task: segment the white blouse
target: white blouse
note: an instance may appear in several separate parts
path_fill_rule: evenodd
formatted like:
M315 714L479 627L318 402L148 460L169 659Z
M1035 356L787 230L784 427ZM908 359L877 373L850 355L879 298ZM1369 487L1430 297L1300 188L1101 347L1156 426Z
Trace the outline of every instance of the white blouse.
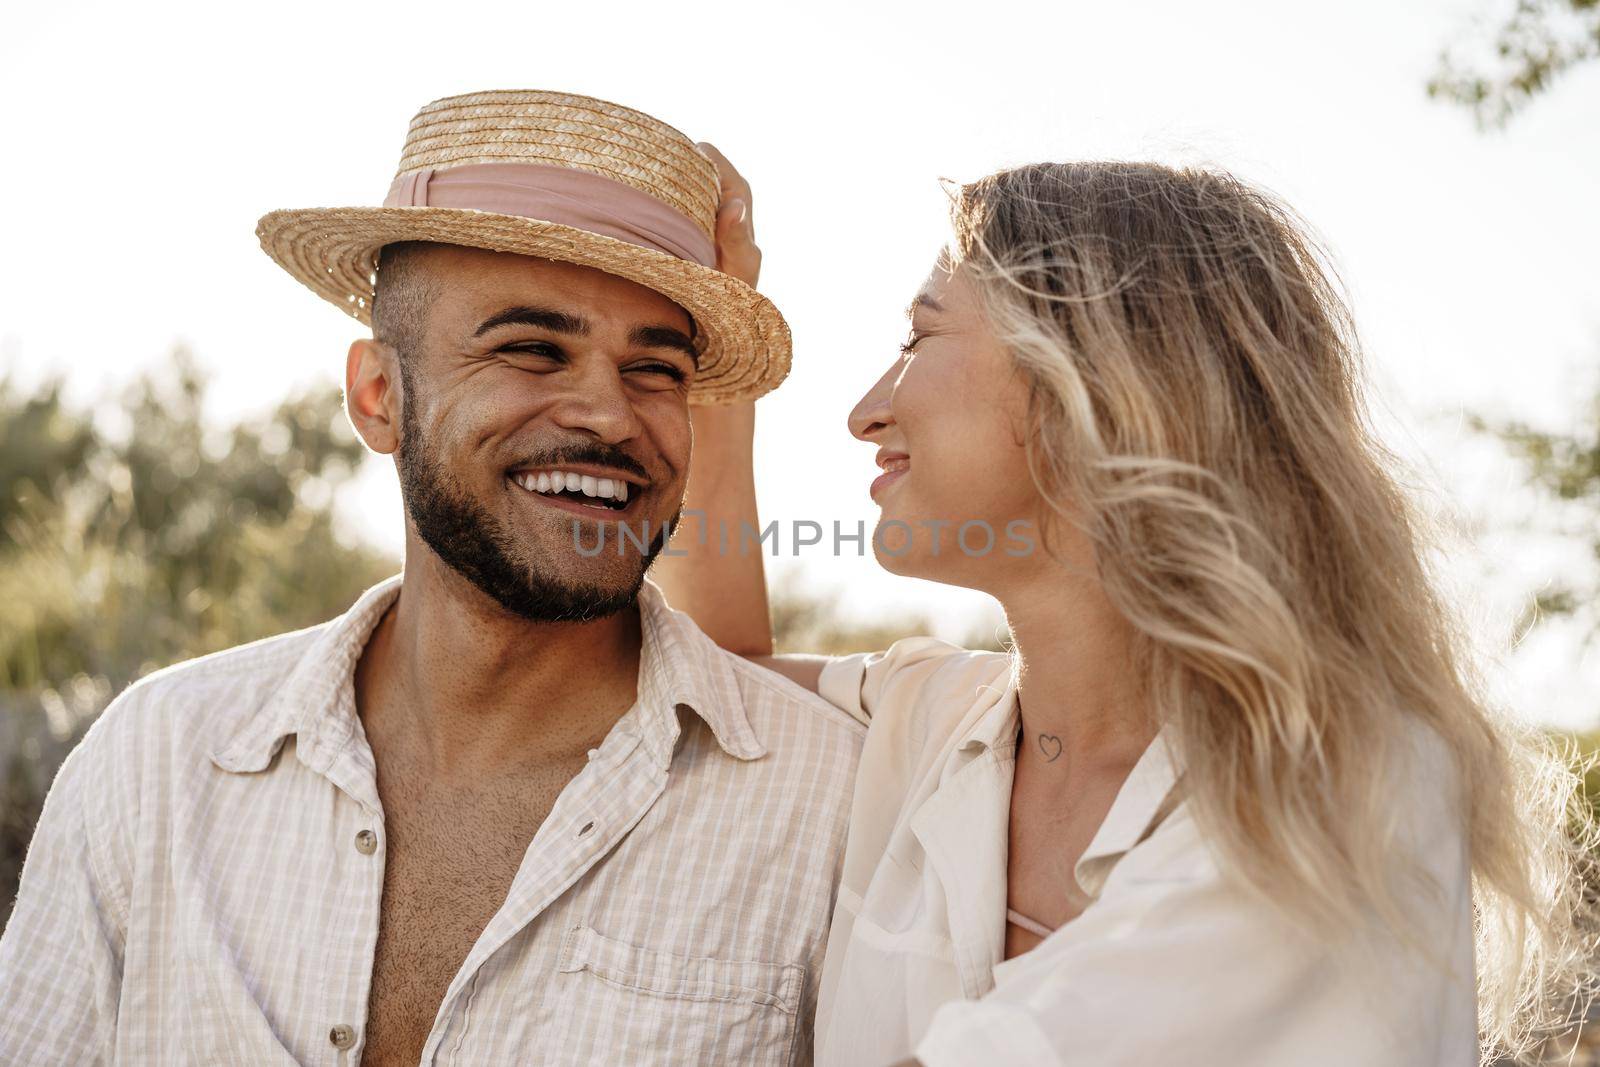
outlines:
M826 953L817 1020L817 1064L880 1067L914 1056L928 1067L1175 1065L1214 1067L1475 1067L1478 1062L1470 875L1460 814L1449 802L1449 760L1441 745L1422 743L1411 776L1397 797L1414 851L1442 890L1425 936L1437 961L1388 942L1361 954L1335 954L1221 872L1183 800L1167 732L1157 737L1133 769L1074 872L1091 905L1026 954L1004 960L1008 819L1018 723L1016 688L1007 654L964 650L932 637L899 640L886 651L833 659L821 674L820 691L831 703L870 723L855 790L841 884Z

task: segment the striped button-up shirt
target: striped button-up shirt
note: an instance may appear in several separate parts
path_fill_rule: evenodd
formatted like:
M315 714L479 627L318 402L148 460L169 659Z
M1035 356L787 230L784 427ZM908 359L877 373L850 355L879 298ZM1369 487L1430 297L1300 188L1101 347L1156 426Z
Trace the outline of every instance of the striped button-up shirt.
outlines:
M352 675L368 636L401 589L398 575L370 589L346 614L330 622L156 671L121 693L61 767L25 862L18 903L0 944L0 1063L58 1063L357 1064L361 1054L380 910L386 840L373 756L357 714ZM421 1056L423 1064L789 1064L809 1062L814 1005L863 729L844 714L776 675L720 650L647 581L639 597L643 640L636 701L562 793L530 845L506 897L450 983Z

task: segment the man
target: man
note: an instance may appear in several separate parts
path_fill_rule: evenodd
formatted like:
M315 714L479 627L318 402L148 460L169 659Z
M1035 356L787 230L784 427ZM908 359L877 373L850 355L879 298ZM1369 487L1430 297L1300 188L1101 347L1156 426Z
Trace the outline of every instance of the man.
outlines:
M789 366L788 329L767 300L715 268L716 228L749 224L743 204L719 205L716 167L676 130L616 104L545 92L492 92L437 100L416 115L385 207L273 212L260 221L262 247L301 281L374 327L347 355L346 411L369 447L396 456L408 523L405 571L370 590L340 619L157 671L122 693L60 769L29 852L16 909L0 945L0 1062L10 1063L781 1064L809 1061L811 1022L861 728L785 680L718 649L643 576L680 511L691 454L690 402L747 400L777 385Z

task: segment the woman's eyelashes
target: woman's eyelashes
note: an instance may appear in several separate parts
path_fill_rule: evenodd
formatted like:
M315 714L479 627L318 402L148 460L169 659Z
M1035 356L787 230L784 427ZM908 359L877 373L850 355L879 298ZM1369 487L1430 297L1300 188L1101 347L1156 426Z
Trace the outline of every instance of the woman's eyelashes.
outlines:
M923 340L926 335L913 332L908 336L907 340L899 346L899 350L902 356L908 356L912 354L917 344Z

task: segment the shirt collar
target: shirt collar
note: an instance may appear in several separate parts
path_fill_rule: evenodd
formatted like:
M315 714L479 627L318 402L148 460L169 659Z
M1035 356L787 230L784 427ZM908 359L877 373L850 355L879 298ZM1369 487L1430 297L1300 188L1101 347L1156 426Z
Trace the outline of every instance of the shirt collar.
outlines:
M638 597L643 642L641 652L638 697L644 716L644 737L662 768L667 767L682 732L677 707L686 706L703 719L724 751L738 759L751 760L765 756L767 749L755 734L746 713L743 695L732 663L733 655L721 649L685 614L670 607L658 586L646 577Z
M303 758L320 750L330 759L355 731L354 670L369 637L400 592L403 574L394 575L367 589L345 613L311 630L316 632L287 675L260 709L212 750L211 757L218 767L231 772L255 772L265 769L288 736L295 735ZM646 578L638 597L642 636L637 703L644 742L663 770L668 766L682 731L677 708L687 706L705 721L723 750L742 760L758 759L767 752L749 723L737 677L728 657L684 614L669 607L658 587Z
M1180 772L1174 745L1175 729L1170 723L1157 733L1126 778L1099 829L1076 864L1075 875L1080 887L1091 896L1097 896L1115 860L1144 840L1181 799Z
M303 760L321 747L321 741L331 742L328 753L336 752L355 730L354 669L371 633L400 592L402 575L394 575L367 589L345 613L312 629L315 634L278 687L271 693L259 710L210 754L220 768L235 772L255 772L265 769L288 735L297 735L297 747Z

